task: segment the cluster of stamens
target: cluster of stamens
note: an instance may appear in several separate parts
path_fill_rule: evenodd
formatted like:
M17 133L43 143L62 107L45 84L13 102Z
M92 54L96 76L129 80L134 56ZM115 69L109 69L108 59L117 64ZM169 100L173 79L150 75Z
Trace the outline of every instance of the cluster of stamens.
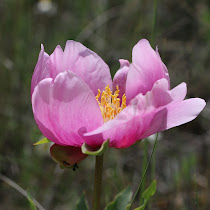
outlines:
M126 98L125 93L122 97L122 101L120 104L120 98L118 98L119 94L119 88L117 85L116 90L113 95L112 92L109 87L109 85L107 85L102 93L102 95L100 89L98 89L98 93L96 97L97 102L98 101L100 108L104 121L105 122L115 118L126 106ZM99 101L99 98L101 94L101 101Z

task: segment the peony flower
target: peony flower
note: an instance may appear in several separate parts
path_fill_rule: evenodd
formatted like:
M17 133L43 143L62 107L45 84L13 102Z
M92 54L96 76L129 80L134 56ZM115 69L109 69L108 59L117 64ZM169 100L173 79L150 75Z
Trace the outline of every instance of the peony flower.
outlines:
M132 53L132 63L126 60L120 60L120 68L115 75L112 83L109 66L95 53L76 41L67 41L64 52L59 45L50 56L44 52L44 48L42 44L38 60L33 74L31 86L31 92L32 106L35 120L40 130L48 139L61 146L81 147L83 143L95 148L101 146L103 142L109 139L109 146L117 148L125 148L130 146L136 142L151 135L188 122L196 118L205 106L205 100L198 98L193 98L184 100L187 92L187 88L185 83L180 84L174 88L170 90L170 81L168 71L161 59L159 55L158 50L154 51L147 40L141 39L134 47Z

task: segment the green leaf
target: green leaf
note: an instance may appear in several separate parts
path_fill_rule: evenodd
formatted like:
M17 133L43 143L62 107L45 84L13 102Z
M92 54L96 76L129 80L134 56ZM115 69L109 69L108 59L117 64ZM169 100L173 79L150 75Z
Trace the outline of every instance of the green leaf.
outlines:
M84 142L81 148L83 154L91 155L96 156L96 155L99 156L103 155L107 148L108 148L109 144L109 139L106 141L104 141L100 148L96 150L96 149L91 147L85 143Z
M106 206L105 210L125 210L127 206L131 199L132 194L131 189L132 188L128 187L126 188L118 194L116 196L114 200Z
M142 195L144 199L149 200L150 198L151 197L155 194L156 190L156 184L157 184L156 180L153 180L153 181L149 187L144 191L143 195Z
M34 145L38 145L48 143L52 142L46 138L43 139L33 144Z
M27 190L27 198L29 202L30 206L30 209L33 210L37 210L37 209L30 194Z
M131 206L131 203L130 203L126 206L126 210L129 210Z
M77 210L89 210L88 204L86 198L85 200L85 195L84 192L78 201L77 204Z
M153 180L153 181L149 187L143 192L142 196L144 200L142 205L140 207L133 209L136 210L144 210L146 206L146 205L151 197L155 194L156 190L156 180Z

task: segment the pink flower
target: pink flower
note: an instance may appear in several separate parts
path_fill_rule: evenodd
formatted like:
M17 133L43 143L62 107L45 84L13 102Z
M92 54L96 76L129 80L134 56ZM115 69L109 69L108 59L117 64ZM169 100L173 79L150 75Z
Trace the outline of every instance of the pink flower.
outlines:
M131 65L127 60L120 60L120 68L117 72L112 83L109 67L98 55L81 44L73 41L67 41L64 52L59 45L50 56L44 52L44 48L42 44L38 61L33 74L31 89L31 94L33 111L36 122L42 133L50 140L57 144L65 146L81 147L84 142L93 147L99 147L105 140L110 139L109 147L125 148L130 146L136 142L151 135L188 122L196 118L205 106L205 100L198 98L188 99L184 100L187 92L186 84L182 83L176 87L170 90L170 81L167 68L162 62L157 50L154 51L147 40L141 39L134 47L132 53L132 61Z

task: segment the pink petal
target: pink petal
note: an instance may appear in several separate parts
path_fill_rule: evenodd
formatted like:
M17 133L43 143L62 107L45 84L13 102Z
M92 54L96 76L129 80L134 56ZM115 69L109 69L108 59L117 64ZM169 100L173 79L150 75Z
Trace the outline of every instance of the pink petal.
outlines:
M81 137L83 133L92 131L103 124L103 120L99 106L92 91L90 89L79 77L70 71L69 71L58 74L54 81L51 79L45 79L40 82L36 87L32 96L32 105L35 119L40 129L45 136L54 142L61 145L81 146L84 141L82 137Z
M132 65L130 65L130 66L127 78L126 87L126 94L128 103L132 98L133 98L139 93L145 94L146 92L151 90L153 86L154 83L158 80L162 78L166 78L168 80L169 86L170 84L168 72L166 67L161 60L161 59L158 53L154 51L147 40L143 39L142 38L134 47L132 53Z
M101 135L103 139L99 141L104 141L110 138L110 146L113 147L120 148L129 147L137 141L147 137L155 133L180 125L188 122L196 118L199 113L201 112L205 105L204 100L200 99L190 99L183 101L180 100L185 96L186 85L183 83L178 86L171 91L168 91L168 83L166 79L161 79L155 83L151 91L148 92L144 95L140 94L136 96L124 110L114 119L106 123L92 132L86 133L85 132L84 136L89 138L85 140L88 144L92 136ZM179 96L178 90L181 92Z
M114 119L105 123L100 127L99 127L91 132L86 133L84 134L85 142L89 145L93 145L94 143L92 139L97 137L98 135L98 141L100 144L108 139L110 139L110 146L113 146L113 142L116 141L120 142L122 139L121 135L127 135L125 136L131 135L135 135L136 131L134 132L132 132L132 125L128 123L127 122L131 121L135 115L135 108L132 106L128 106L130 107L127 107ZM126 128L125 125L128 125L129 127L130 128ZM126 131L130 130L129 131L129 132Z
M121 148L125 148L130 146L136 142L137 141L141 139L141 137L144 133L144 131L148 130L150 126L150 123L155 116L156 112L153 111L153 112L137 114L138 112L137 107L133 106L128 106L114 119L106 123L102 126L95 130L91 132L83 134L85 138L86 136L85 142L88 144L92 144L91 137L94 137L100 134L102 139L97 140L101 142L102 142L108 139L110 139L110 147Z
M124 66L128 66L128 68L130 64L128 60L123 59L119 59L120 64L120 68L123 68Z
M53 53L50 57L50 69L54 78L58 73L69 70L73 72L77 75L91 88L95 95L99 94L98 93L98 89L102 90L109 84L110 88L112 88L112 82L109 68L107 64L95 53L78 42L72 41L67 41L64 52L62 50L58 45Z
M119 94L119 98L123 98L122 97L125 92L127 76L128 71L130 63L126 60L121 59L119 60L120 64L120 68L116 73L113 79L113 91L117 90L116 89L116 86L118 86L120 91Z
M178 126L191 121L195 119L203 109L204 108L206 104L204 100L199 98L192 98L180 102L174 103L169 104L166 108L167 108L167 119L166 126L161 126L160 131L172 128L173 127Z
M191 98L193 99L188 99L186 100L168 104L166 107L159 111L159 112L156 117L152 120L150 128L146 131L142 137L143 138L145 138L153 134L181 125L191 121L195 119L203 109L204 108L206 104L204 100L199 98ZM160 122L161 119L161 124Z
M159 110L159 107L163 107L172 101L171 97L168 90L168 81L165 79L161 79L155 83L153 89L144 95L140 94L134 98L126 108L114 119L104 124L100 127L93 131L83 135L86 137L85 142L88 144L93 144L91 137L98 135L98 141L102 142L110 138L110 146L119 148L128 147L130 146L140 139L144 132L149 129L151 122L156 115ZM100 139L100 134L103 139Z
M48 54L44 52L44 47L45 46L41 45L41 50L39 54L38 62L37 63L32 77L31 86L31 96L32 96L34 89L38 83L42 80L46 78L50 78L50 74L48 66L48 62L49 56Z
M158 46L156 46L156 54L161 62L162 62L164 73L165 71L165 77L168 81L169 85L170 88L170 80L168 70L166 66L162 61L160 55L158 51Z
M173 100L177 101L176 100L180 101L184 100L184 99L186 96L187 92L187 88L186 83L184 83L184 82L180 84L171 90L170 89L170 94L173 99Z
M53 53L50 55L49 60L49 65L51 77L54 78L60 73L65 71L63 67L63 51L59 44L55 49Z

